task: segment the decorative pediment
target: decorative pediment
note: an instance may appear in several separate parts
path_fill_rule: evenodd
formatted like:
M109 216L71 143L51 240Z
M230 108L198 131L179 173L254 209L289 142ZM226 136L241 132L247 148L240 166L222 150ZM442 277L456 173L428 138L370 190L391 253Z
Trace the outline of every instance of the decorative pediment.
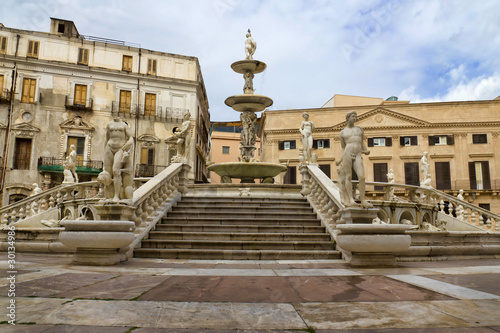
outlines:
M365 129L374 128L380 129L381 128L403 128L424 126L428 126L431 124L426 121L380 107L362 114L358 116L355 125L362 127ZM346 125L345 121L338 124L333 127L334 130L342 130Z
M80 117L76 116L61 123L59 126L62 129L66 129L86 131L94 131L94 127L93 127L88 123L85 121Z
M40 129L28 123L19 123L21 124L16 124L12 126L12 130L15 134L18 137L33 138L37 132L40 132Z
M161 141L156 136L148 134L144 134L140 136L139 135L138 141L149 142L154 143L158 143Z

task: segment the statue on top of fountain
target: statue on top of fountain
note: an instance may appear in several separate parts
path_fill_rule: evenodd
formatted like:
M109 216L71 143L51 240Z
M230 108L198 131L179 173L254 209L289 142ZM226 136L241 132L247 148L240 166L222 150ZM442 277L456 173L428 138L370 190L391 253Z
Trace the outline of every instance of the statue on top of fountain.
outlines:
M360 127L354 126L357 116L356 111L351 111L346 114L346 127L340 133L341 153L340 160L336 162L338 167L339 179L339 185L341 194L342 202L345 206L353 206L357 205L354 199L352 180L352 171L356 172L359 181L358 186L360 196L361 206L365 208L373 208L372 204L368 202L365 196L365 179L363 162L362 158L362 154L370 155L370 153L364 143L364 130Z
M253 55L255 52L257 44L252 37L250 29L248 29L248 31L246 35L245 48L246 58L247 60L251 60L253 59Z

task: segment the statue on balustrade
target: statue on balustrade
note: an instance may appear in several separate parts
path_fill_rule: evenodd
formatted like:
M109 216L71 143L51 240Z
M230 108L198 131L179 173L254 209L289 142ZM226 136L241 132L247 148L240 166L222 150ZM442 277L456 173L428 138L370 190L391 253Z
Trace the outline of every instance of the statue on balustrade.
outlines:
M70 153L67 157L66 160L68 168L71 172L73 176L76 183L78 183L78 176L76 172L77 153L74 145L70 145Z
M302 115L303 119L304 118L299 129L300 133L301 133L302 143L304 151L304 155L306 162L311 162L312 154L313 140L312 133L315 129L315 124L311 121L309 121L309 115L306 111Z
M177 146L177 155L172 158L172 162L182 163L186 163L189 155L189 150L191 138L191 127L192 125L190 120L191 116L190 112L186 112L183 118L184 120L182 124L180 130L178 127L174 132L174 136L177 137L176 148Z
M339 182L341 190L341 195L344 206L355 206L356 204L354 197L352 182L352 172L354 171L358 178L358 184L361 206L365 208L371 208L374 206L366 200L365 191L365 179L363 162L362 157L362 153L367 155L370 153L364 143L364 129L354 125L357 118L357 112L351 111L346 114L346 127L340 133L341 153L340 159L336 163L338 167L339 177Z
M422 157L420 161L421 164L420 169L421 167L422 176L422 180L420 184L421 187L431 188L431 177L429 173L428 153L424 152Z
M104 154L104 166L103 171L99 174L98 179L104 186L104 192L105 198L117 202L132 199L133 195L133 166L132 162L133 146L134 142L131 130L128 124L123 121L119 118L115 118L106 126L106 144Z

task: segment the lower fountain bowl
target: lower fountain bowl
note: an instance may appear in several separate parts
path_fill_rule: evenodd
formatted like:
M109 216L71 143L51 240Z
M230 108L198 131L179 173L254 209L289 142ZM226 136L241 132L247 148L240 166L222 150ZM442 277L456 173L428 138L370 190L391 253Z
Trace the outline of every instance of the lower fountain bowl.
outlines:
M286 166L279 164L255 162L227 162L225 163L221 163L213 164L208 167L209 170L214 172L222 178L237 178L242 180L242 182L254 183L253 179L266 179L273 178L287 170ZM252 181L248 180L252 179Z

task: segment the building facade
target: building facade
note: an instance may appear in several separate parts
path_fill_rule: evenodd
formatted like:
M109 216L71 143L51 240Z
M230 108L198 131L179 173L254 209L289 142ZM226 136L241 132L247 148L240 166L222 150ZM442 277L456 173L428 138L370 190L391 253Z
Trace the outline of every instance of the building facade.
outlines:
M364 128L365 138L370 154L364 157L366 181L387 181L388 170L393 169L396 183L415 185L419 185L422 177L420 172L421 160L424 152L428 152L429 170L433 187L456 195L460 189L464 190L466 200L500 214L500 111L500 99L479 101L426 103L411 103L391 98L387 100L340 95L328 102L324 107L314 109L265 111L261 119L259 135L262 141L262 161L276 163L291 161L288 172L277 177L280 183L300 183L302 177L298 173L298 161L301 138L299 130L303 112L307 111L315 124L313 153L317 154L319 167L333 179L337 179L336 162L340 155L339 133L346 126L345 117L347 112L355 110L358 116L355 125ZM369 195L380 198L383 193L372 186L369 190Z
M0 142L2 162L1 190L3 197L2 204L16 201L30 194L33 183L39 183L44 190L62 182L62 163L71 145L75 145L77 153L77 171L81 182L94 179L102 169L102 161L106 138L106 124L114 118L119 117L129 124L135 140L134 163L136 176L153 176L167 166L176 152L173 131L180 125L185 114L190 111L192 124L191 143L189 160L192 165L190 179L194 182L202 182L207 180L206 164L209 151L209 134L210 120L207 97L200 66L197 58L144 49L136 44L96 37L81 35L72 21L51 18L50 33L9 28L0 25Z

